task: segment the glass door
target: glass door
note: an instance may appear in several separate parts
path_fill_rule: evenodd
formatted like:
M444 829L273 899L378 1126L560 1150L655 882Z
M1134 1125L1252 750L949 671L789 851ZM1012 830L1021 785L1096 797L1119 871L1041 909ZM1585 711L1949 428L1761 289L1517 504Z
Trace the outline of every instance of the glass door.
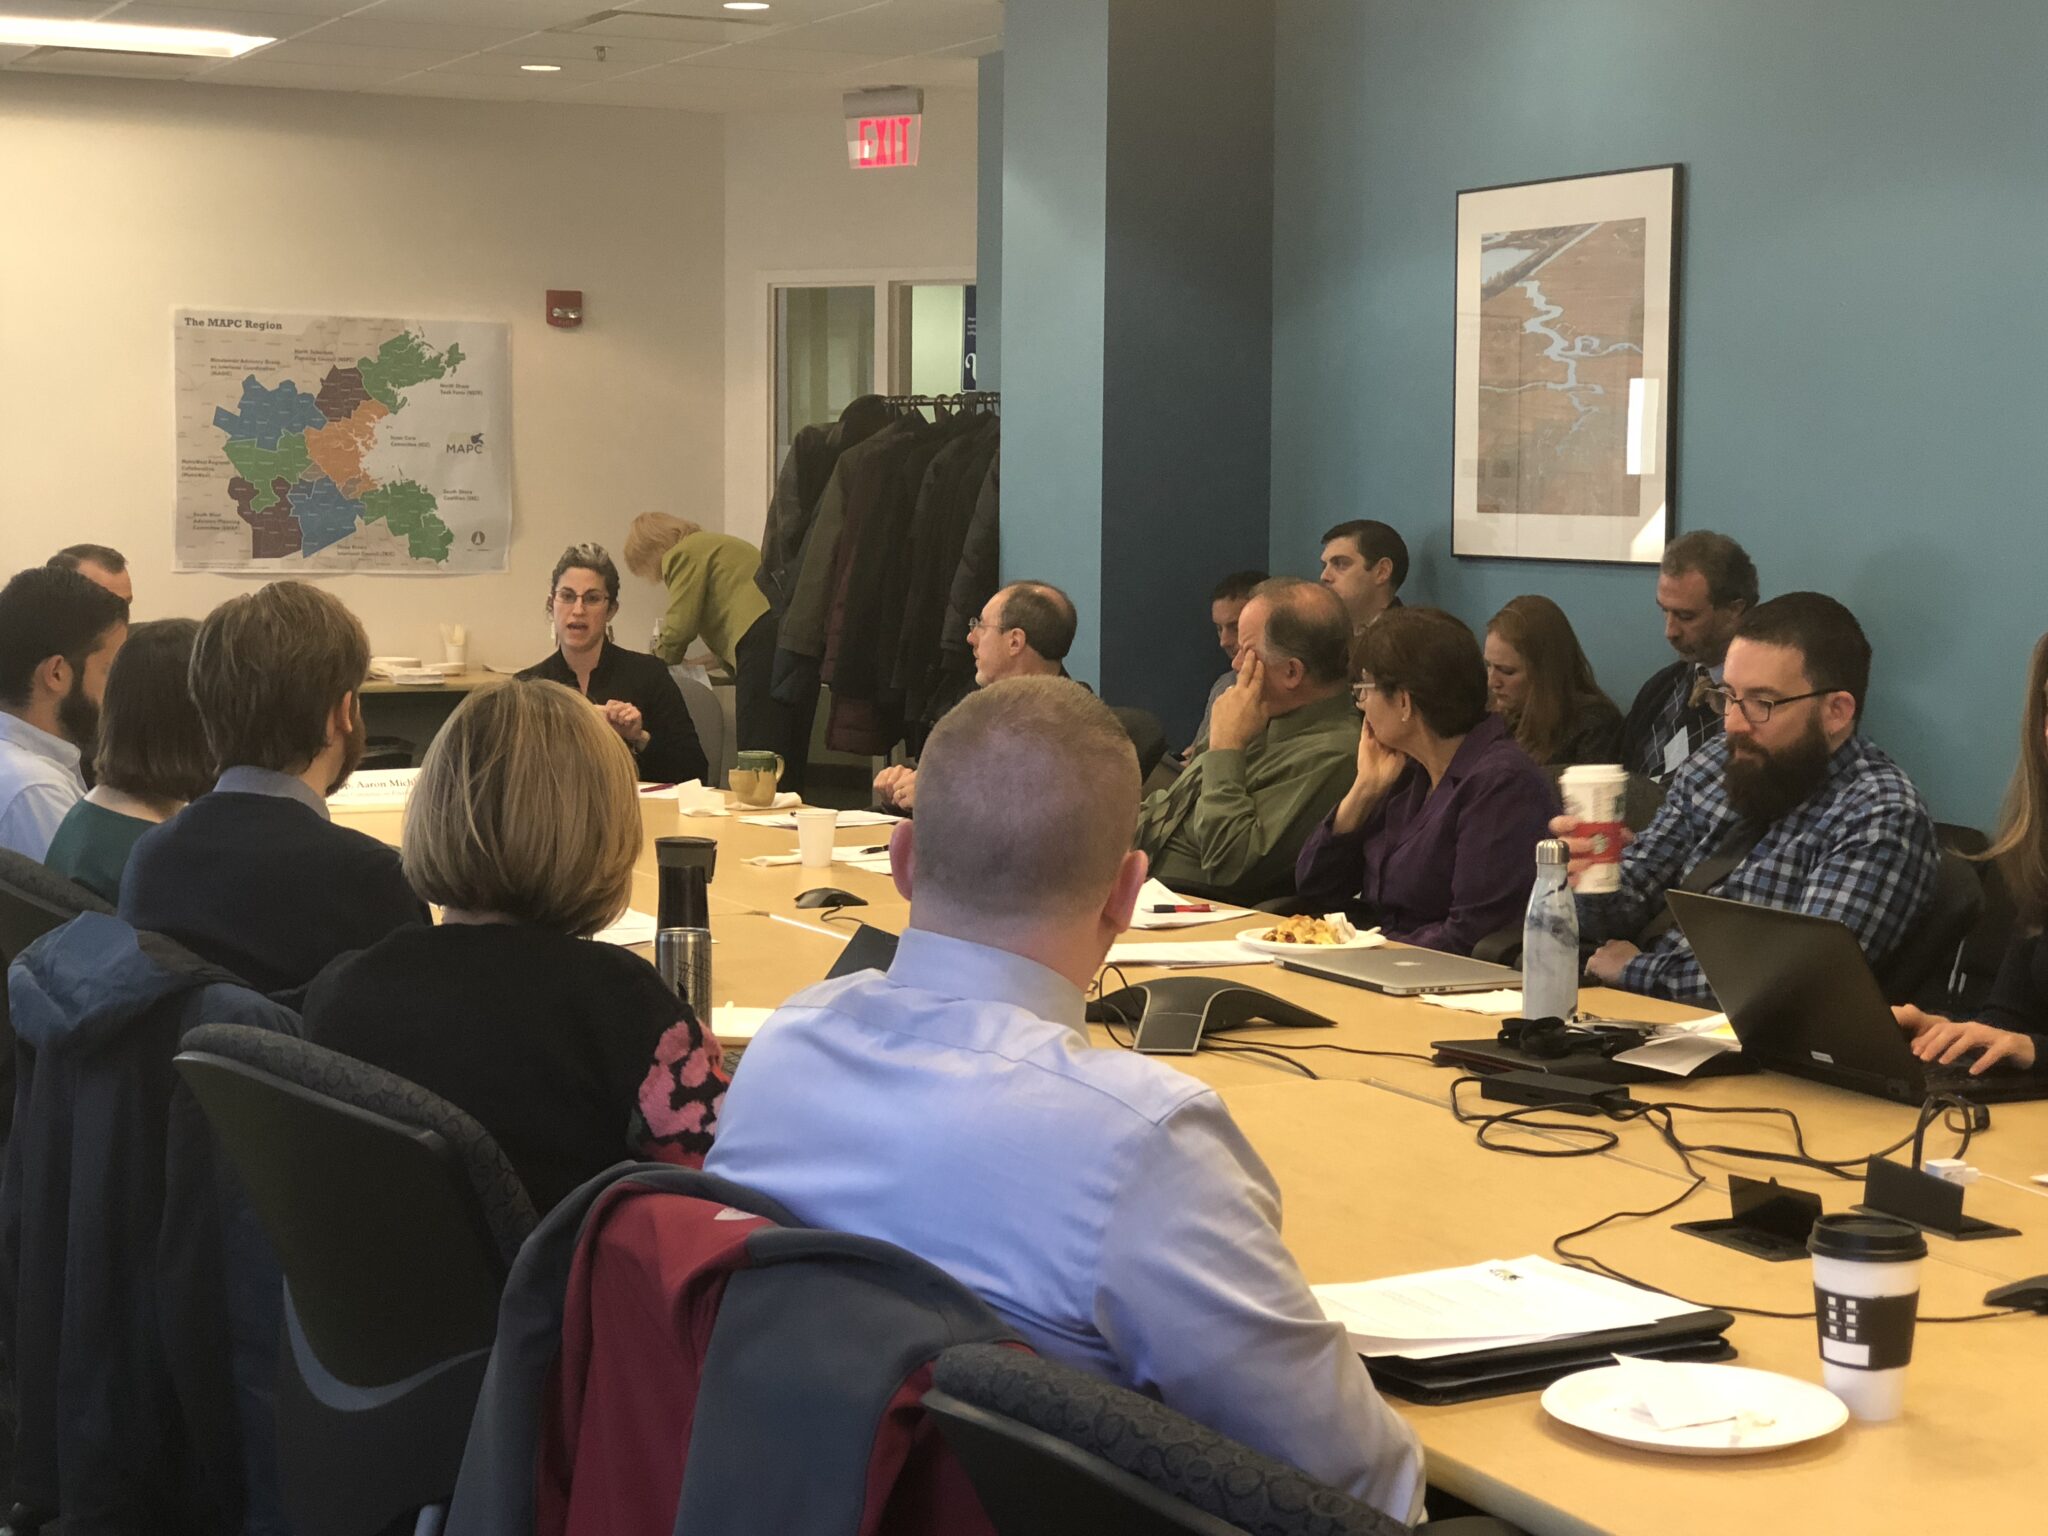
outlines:
M774 290L775 467L781 464L797 432L806 425L832 421L855 398L874 391L876 378L876 288L871 284L780 288Z

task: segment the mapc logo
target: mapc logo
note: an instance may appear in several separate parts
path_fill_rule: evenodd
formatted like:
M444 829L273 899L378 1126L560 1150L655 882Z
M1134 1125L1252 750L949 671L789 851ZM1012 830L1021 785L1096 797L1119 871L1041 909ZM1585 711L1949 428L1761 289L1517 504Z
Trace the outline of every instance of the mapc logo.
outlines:
M485 434L480 431L469 435L466 439L460 436L453 436L448 440L445 451L450 454L481 454L485 447Z

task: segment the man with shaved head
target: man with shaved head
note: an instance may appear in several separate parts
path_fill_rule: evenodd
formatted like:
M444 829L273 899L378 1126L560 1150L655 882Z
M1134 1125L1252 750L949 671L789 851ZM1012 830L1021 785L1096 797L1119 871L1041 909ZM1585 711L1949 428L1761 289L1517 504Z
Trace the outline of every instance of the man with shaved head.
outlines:
M1361 725L1349 696L1351 620L1340 598L1327 587L1304 580L1276 577L1257 586L1238 617L1237 683L1215 698L1206 742L1196 742L1182 776L1144 802L1135 845L1151 857L1153 873L1177 891L1253 903L1292 891L1295 860L1308 836L1351 787Z
M911 902L910 922L887 974L865 971L799 992L761 1028L728 1092L706 1170L770 1195L804 1223L885 1239L922 1256L974 1289L1039 1352L1137 1389L1407 1521L1418 1514L1424 1480L1415 1436L1379 1398L1341 1328L1325 1320L1279 1236L1278 1191L1211 1088L1144 1056L1089 1047L1083 1001L1114 937L1127 926L1147 864L1132 847L1140 783L1132 744L1109 710L1071 680L1019 679L995 683L962 701L934 729L921 764L917 821L897 826L890 851L897 887Z

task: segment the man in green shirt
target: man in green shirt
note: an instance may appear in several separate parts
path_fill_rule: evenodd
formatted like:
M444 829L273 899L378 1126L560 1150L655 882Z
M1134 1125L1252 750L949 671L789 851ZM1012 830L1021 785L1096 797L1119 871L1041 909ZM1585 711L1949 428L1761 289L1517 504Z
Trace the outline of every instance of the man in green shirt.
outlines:
M668 513L650 512L634 518L624 548L625 563L634 575L663 583L670 599L651 649L670 666L682 663L692 644L699 639L736 679L735 718L739 750L773 750L796 762L791 736L800 728L808 738L809 720L798 723L769 696L777 631L767 600L755 583L762 559L756 546L735 536L707 530Z
M1148 854L1153 876L1177 890L1252 904L1292 891L1296 856L1311 830L1343 796L1354 776L1361 722L1349 696L1350 619L1338 596L1314 582L1279 577L1258 586L1240 614L1236 683L1215 699L1207 742L1196 744L1188 767L1172 785L1148 797L1141 811L1134 845Z

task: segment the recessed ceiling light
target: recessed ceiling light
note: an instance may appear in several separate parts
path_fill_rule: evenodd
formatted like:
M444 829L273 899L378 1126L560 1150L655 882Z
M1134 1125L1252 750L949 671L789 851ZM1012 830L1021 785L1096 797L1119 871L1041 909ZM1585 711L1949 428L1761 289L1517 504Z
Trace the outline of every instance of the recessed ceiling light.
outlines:
M186 28L83 20L18 17L0 14L0 45L77 48L87 50L159 54L228 59L237 57L276 40L270 37Z
M562 66L554 64L536 63L530 63L519 66L521 70L526 72L545 73L561 72Z
M768 0L725 0L723 8L736 11L758 11L770 9Z

